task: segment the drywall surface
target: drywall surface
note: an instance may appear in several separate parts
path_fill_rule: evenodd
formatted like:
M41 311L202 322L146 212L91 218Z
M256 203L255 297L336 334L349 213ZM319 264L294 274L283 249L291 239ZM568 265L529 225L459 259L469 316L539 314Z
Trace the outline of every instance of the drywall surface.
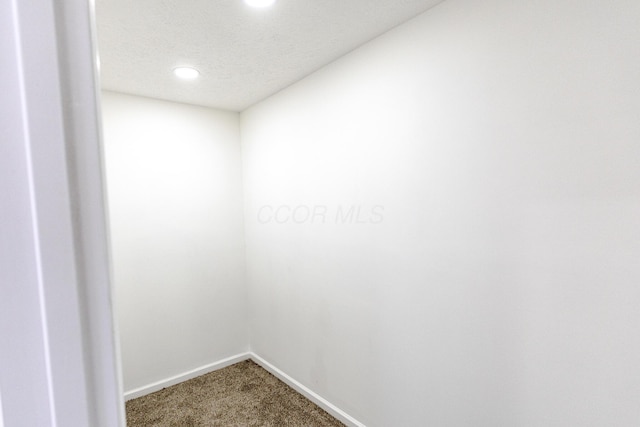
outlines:
M247 273L252 350L368 426L502 426L635 425L639 421L640 359L640 137L640 5L636 0L593 2L542 0L533 2L449 0L241 114L246 206Z
M23 74L31 69L22 70L22 46L18 41L22 33L16 15L16 5L12 2L1 2L0 7L0 53L3 58L3 65L0 69L0 89L3 94L0 104L0 131L2 135L0 146L0 193L2 197L0 209L0 334L0 386L3 392L0 413L0 424L15 425L22 423L29 425L49 425L55 421L52 415L54 397L50 385L50 372L47 368L48 359L46 326L42 311L43 303L39 277L41 269L38 258L38 231L34 226L37 210L33 202L33 173L30 163L29 149L32 142L28 133L28 112L37 111L38 103L27 110ZM40 115L46 117L54 107L42 107ZM45 130L50 131L55 128L55 124ZM36 23L38 15L31 15ZM46 24L46 18L39 22ZM42 99L48 99L45 92Z
M103 96L106 163L116 296L116 308L122 351L124 390L130 391L246 351L248 347L245 305L242 188L238 114L107 92Z

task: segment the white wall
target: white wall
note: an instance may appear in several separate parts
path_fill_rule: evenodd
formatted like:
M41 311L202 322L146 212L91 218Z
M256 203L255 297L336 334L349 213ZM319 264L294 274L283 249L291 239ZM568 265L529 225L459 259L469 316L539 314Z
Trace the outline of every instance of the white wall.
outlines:
M0 145L0 192L2 199L0 214L0 323L0 383L3 390L13 390L3 396L3 418L9 426L19 421L34 425L46 425L54 421L51 412L53 397L49 387L50 377L47 367L46 338L42 310L42 296L39 290L37 250L37 232L34 228L34 216L38 213L32 203L28 148L30 143L26 125L25 94L21 84L24 78L21 74L19 58L21 54L17 40L21 36L15 5L9 2L1 2L0 7L0 52L7 61L0 69L0 83L3 94L0 104L0 129L3 136Z
M637 399L640 392L640 309L640 97L640 3L634 0L587 2L569 0L509 1L450 0L241 114L246 206L247 272L252 350L369 426L502 426L637 425L640 415ZM360 216L338 217L354 206L361 208Z
M116 309L121 341L125 391L130 391L211 363L247 350L246 291L244 284L244 252L241 169L238 114L106 92L103 98L106 162L116 295Z
M116 369L109 289L108 263L106 248L99 136L89 5L86 1L31 0L1 2L0 7L0 55L3 59L0 75L0 192L0 365L1 410L0 425L61 426L116 426L124 424L124 411Z

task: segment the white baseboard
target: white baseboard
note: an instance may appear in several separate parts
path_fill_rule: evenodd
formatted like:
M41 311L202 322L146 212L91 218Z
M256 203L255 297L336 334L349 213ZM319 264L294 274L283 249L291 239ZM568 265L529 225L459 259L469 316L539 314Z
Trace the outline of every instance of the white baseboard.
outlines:
M242 361L250 359L252 360L324 410L349 427L366 427L365 425L305 386L258 355L252 352L245 352L195 369L151 384L125 392L124 395L125 401L140 397L205 374L221 369Z
M229 366L234 364L251 358L252 354L248 352L233 356L195 369L148 385L125 392L124 397L125 401L140 397L158 391L162 389L188 380L200 376Z
M254 353L250 353L250 358L265 369L294 389L321 408L346 425L350 427L366 427L365 425L349 415L345 412L285 373L271 364L261 357Z

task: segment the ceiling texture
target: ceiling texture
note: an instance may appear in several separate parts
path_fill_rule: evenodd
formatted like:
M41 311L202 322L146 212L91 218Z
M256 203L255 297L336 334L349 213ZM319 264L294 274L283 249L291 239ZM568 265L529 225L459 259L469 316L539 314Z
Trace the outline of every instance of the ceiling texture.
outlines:
M270 8L254 9L237 0L95 0L102 89L234 111L240 111L288 86L368 41L434 6L444 0L279 0ZM192 66L202 73L197 80L186 81L177 79L171 71L178 66Z

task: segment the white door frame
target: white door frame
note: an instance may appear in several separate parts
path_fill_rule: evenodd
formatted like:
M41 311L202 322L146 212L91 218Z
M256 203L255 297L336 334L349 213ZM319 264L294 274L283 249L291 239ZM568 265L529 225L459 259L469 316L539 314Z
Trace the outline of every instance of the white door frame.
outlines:
M93 16L93 5L87 0L3 0L0 4L0 224L0 380L1 400L0 426L115 427L125 426L119 358L113 318L111 276L105 202Z

